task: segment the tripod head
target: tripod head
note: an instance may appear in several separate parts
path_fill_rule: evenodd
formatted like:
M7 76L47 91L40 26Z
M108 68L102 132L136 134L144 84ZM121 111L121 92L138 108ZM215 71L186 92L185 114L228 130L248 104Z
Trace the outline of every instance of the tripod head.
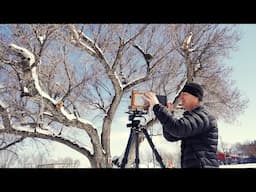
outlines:
M135 128L139 127L140 121L141 120L133 120L132 123L128 123L127 126L128 127L137 127Z
M127 124L127 127L134 127L138 128L140 124L140 120L135 119L137 120L134 119L137 117L145 117L142 115L144 115L148 113L144 111L140 111L136 110L135 111L131 111L127 112L129 115L129 121L131 121L131 123Z
M135 119L133 118L140 117L144 117L142 116L147 114L148 113L144 111L134 110L136 111L131 111L127 112L129 115L129 121L133 121Z

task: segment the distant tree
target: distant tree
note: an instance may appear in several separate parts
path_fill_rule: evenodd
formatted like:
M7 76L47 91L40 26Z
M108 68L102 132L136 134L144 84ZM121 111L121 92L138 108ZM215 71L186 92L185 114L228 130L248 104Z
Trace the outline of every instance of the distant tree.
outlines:
M247 142L239 143L235 143L229 146L229 154L235 154L245 156L252 157L256 157L256 142L254 141L245 141Z
M8 133L12 135L16 143L21 138L34 137L59 142L79 152L87 157L92 167L99 168L112 167L111 159L110 136L117 110L123 98L129 98L132 89L152 90L158 94L164 94L173 99L176 108L178 102L177 97L186 82L196 81L202 84L206 91L205 104L216 116L230 122L243 112L246 107L247 99L243 97L230 78L230 69L221 62L235 48L239 38L239 34L233 25L204 24L72 24L58 25L52 24L0 24L0 112L2 128L0 130L0 134ZM134 140L132 146L127 167L133 163L134 157ZM157 122L153 119L147 122L147 127ZM83 139L77 137L73 135L83 136ZM143 135L139 141L143 141Z
M247 153L249 157L256 157L256 145L254 144L252 144L248 146L247 149Z
M240 146L240 150L241 149L243 150L245 155L249 157L256 157L256 141L254 140L255 141L250 141L246 142L242 145Z

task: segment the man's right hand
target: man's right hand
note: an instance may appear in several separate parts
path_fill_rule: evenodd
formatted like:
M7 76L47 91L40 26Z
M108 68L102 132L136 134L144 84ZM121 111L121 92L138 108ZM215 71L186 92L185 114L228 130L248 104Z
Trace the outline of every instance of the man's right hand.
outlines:
M159 104L159 102L155 94L156 93L151 92L148 92L144 93L144 98L149 102L150 106L155 106L153 105Z
M171 103L173 102L167 102L167 110L170 112L172 112L174 108L173 104Z

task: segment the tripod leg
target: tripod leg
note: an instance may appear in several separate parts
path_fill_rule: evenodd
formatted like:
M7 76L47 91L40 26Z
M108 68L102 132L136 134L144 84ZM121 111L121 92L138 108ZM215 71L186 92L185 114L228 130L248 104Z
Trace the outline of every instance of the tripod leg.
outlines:
M155 155L158 162L162 168L165 168L164 164L161 157L157 151L148 133L146 129L144 128L142 128L142 130L147 140L150 145L151 148L154 153L154 155Z
M139 132L136 128L135 133L135 137L136 135L135 140L135 148L136 146L135 150L136 148L135 154L136 152L135 162L136 168L139 168Z
M121 167L120 165L121 168L125 168L126 163L127 165L128 157L129 153L132 139L134 132L134 131L131 127L130 132L130 133L127 145L126 147L124 156L122 160Z

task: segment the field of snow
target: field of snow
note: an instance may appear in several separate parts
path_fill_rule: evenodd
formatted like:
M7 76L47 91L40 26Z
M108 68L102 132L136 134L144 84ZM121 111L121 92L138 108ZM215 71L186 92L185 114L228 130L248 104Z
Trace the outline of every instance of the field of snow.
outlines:
M238 164L224 165L220 165L220 168L256 168L256 163L248 163L246 164Z

